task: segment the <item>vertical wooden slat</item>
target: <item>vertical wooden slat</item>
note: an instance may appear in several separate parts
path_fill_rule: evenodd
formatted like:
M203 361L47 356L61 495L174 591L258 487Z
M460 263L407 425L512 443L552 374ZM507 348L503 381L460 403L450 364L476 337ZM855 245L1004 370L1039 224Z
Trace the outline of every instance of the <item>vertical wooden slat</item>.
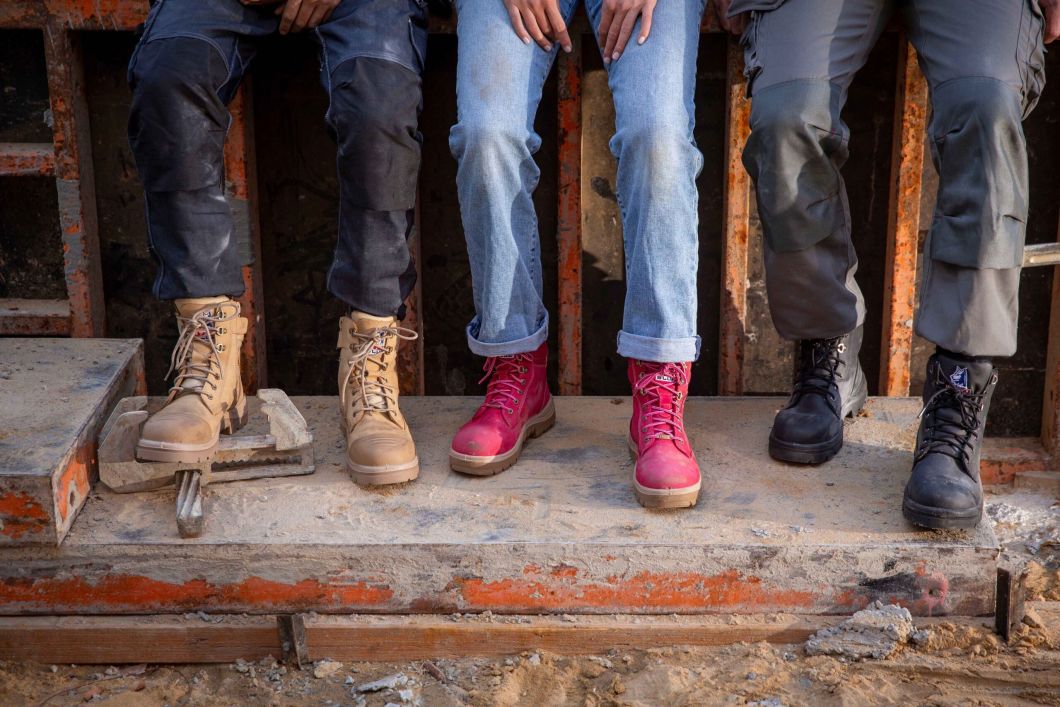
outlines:
M44 43L54 138L56 186L64 256L64 271L71 313L71 335L77 337L103 336L105 332L105 315L90 134L81 51L77 36L53 21L44 28Z
M422 268L413 291L406 301L406 315L400 326L415 331L419 337L412 341L401 341L398 363L400 391L401 395L425 395L423 326L421 305L422 301ZM417 197L415 212L415 223L413 236L409 245L412 257L417 267L421 268L421 241L422 225L420 215L419 197Z
M913 325L915 307L918 240L925 132L928 108L927 85L917 64L915 50L903 38L900 42L896 92L888 223L888 235L884 290L879 391L882 396L909 396Z
M243 268L245 291L240 300L243 315L248 319L250 324L243 343L241 365L245 388L251 393L267 385L267 370L263 282L261 262L260 225L257 204L256 165L254 148L253 109L249 79L245 79L229 107L232 118L224 149L226 191L234 219L237 239L249 249L250 261Z
M743 364L747 309L748 248L751 182L740 158L749 135L750 101L747 96L747 83L743 71L744 66L743 53L738 43L730 39L727 60L727 90L725 155L726 173L722 253L721 308L719 323L719 366L718 391L720 395L740 395L743 391Z
M580 183L581 179L582 42L580 33L572 37L573 49L571 54L560 53L558 113L559 139L558 153L559 167L557 230L558 263L559 337L559 392L563 395L579 395L582 388L582 256Z
M1054 266L1050 309L1049 332L1045 376L1045 389L1043 399L1042 426L1041 435L1043 447L1051 454L1051 467L1060 470L1060 266ZM1060 228L1058 228L1057 241L1060 242Z

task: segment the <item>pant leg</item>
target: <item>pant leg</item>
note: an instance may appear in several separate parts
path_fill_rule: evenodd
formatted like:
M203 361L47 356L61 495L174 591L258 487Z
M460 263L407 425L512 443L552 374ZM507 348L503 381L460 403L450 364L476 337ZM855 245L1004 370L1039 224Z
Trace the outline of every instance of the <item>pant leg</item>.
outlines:
M533 125L544 83L558 49L546 52L535 44L525 45L514 32L504 4L498 0L458 0L457 123L450 133L450 148L458 163L457 188L471 268L476 315L467 330L469 349L480 356L499 356L536 350L548 336L548 315L544 306L538 226L532 195L541 175L533 157L542 142ZM560 0L561 12L569 19L577 0Z
M249 244L237 244L231 212L224 196L223 143L231 119L226 108L254 54L255 38L275 31L278 20L267 11L244 7L238 0L216 0L205 4L196 0L158 0L153 5L142 37L129 64L129 80L133 93L129 127L129 139L145 192L150 249L158 265L153 294L161 299L243 294L242 265L249 261Z
M940 177L937 202L927 243L919 310L915 326L917 334L949 350L975 356L1008 356L1016 352L1019 277L1022 264L1029 191L1027 153L1021 121L1033 109L1044 83L1041 13L1035 0L910 0L905 9L911 38L930 88L933 110L929 128L933 161Z
M849 130L840 117L850 83L884 28L891 12L891 0L788 0L772 10L754 12L744 36L746 69L752 101L751 132L742 159L755 184L759 216L762 220L767 291L773 322L781 336L787 339L829 338L846 334L864 321L864 300L854 278L858 263L850 237L850 219L845 185L840 170L848 156Z
M326 120L337 141L340 204L338 241L328 279L329 290L356 310L377 316L405 316L404 302L414 287L417 272L407 245L412 232L422 141L417 125L422 105L421 78L427 41L427 9L421 0L345 0L316 32L322 52L322 81L331 98Z
M697 335L698 193L695 180L704 162L693 138L695 74L704 0L669 0L656 4L650 36L643 45L637 44L640 20L621 57L606 66L616 111L616 132L609 145L617 160L617 193L622 215L626 268L626 294L622 329L618 335L618 354L629 358L661 362L681 362L697 360L701 341ZM591 26L598 29L602 11L601 0L586 0Z

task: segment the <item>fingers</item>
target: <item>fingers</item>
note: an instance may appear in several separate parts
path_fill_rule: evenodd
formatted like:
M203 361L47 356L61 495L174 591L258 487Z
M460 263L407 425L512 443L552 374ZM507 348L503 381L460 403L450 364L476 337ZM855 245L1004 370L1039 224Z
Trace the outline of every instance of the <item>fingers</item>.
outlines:
M524 23L521 15L518 9L511 4L506 4L512 26L516 34L525 44L529 45L532 41L531 36Z
M573 47L564 21L557 5L554 2L547 7L548 17L552 30L552 39L558 43L565 52L570 53Z
M318 3L311 12L305 23L305 28L310 29L317 27L325 21L330 14L333 8L324 3Z
M1060 4L1053 4L1050 9L1046 10L1046 20L1043 41L1046 43L1050 43L1060 38Z
M618 31L612 51L611 56L613 61L619 59L633 31L637 18L637 12L628 12L623 19ZM617 23L614 23L612 26L613 29Z
M647 39L650 33L654 6L653 4L646 7L641 14L641 30L637 40L638 44L643 44Z
M598 42L600 47L606 47L608 34L615 18L615 13L614 9L609 3L605 2L602 9L601 20L598 32ZM610 55L605 49L603 53L605 62L609 62Z
M530 35L534 40L544 51L551 51L552 44L544 34L533 12L525 8L522 12L522 19L528 30Z
M290 32L292 27L301 7L303 0L289 0L282 6L281 19L279 29L280 34L286 34Z

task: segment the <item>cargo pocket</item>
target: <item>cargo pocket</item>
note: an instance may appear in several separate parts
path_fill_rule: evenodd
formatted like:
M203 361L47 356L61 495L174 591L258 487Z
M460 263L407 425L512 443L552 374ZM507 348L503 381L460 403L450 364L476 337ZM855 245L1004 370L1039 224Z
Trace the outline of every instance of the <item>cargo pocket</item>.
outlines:
M761 14L753 11L740 40L744 50L744 60L745 64L743 72L747 82L746 94L748 98L752 97L754 80L762 72L762 63L759 56L758 47L758 31Z
M1025 0L1020 25L1020 33L1017 58L1022 85L1023 118L1027 117L1035 107L1043 91L1045 83L1044 17L1037 0Z

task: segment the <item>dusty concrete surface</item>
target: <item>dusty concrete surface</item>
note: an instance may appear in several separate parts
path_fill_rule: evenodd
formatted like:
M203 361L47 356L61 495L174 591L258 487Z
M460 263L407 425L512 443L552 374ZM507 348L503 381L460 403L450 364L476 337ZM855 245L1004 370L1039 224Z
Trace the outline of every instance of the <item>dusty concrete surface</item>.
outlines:
M699 506L686 512L648 512L637 505L630 488L632 471L624 440L630 407L628 399L589 398L557 400L559 422L552 432L529 444L519 465L495 478L468 478L449 471L446 458L450 436L478 402L467 398L409 398L403 403L419 447L422 469L419 481L395 489L363 489L353 484L342 467L343 448L335 398L295 398L316 437L317 472L313 476L213 486L208 492L206 532L198 540L182 541L174 530L172 490L121 496L99 486L60 551L0 555L0 613L124 613L206 611L492 611L504 613L770 611L850 614L876 600L900 603L919 615L992 613L997 543L988 524L971 533L925 533L905 523L899 511L901 491L907 477L917 404L912 400L874 399L848 427L846 448L831 463L814 469L771 462L764 449L778 399L692 399L687 419L706 478Z
M5 704L62 705L297 705L382 707L386 705L468 705L477 707L738 705L829 707L855 705L930 705L952 707L967 705L1054 705L1060 703L1060 604L1037 604L1044 625L1022 627L1013 646L1002 645L987 626L943 624L933 626L928 639L920 645L907 644L887 660L852 662L836 656L807 656L801 645L737 644L719 648L684 648L679 646L647 650L612 650L589 656L561 656L533 650L505 659L442 659L407 662L342 662L322 659L300 671L269 658L219 665L83 666L0 663L0 696Z
M96 438L108 411L120 397L134 394L143 377L142 348L139 340L96 339L0 338L0 545L59 544L87 498L96 473L94 460Z

